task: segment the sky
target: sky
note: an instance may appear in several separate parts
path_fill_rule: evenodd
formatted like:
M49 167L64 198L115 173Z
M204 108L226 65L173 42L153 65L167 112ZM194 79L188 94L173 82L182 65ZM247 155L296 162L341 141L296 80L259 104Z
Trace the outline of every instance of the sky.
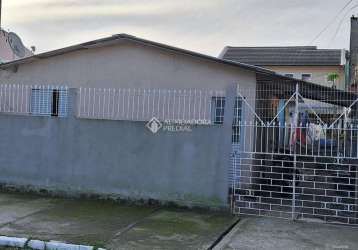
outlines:
M125 33L210 55L217 56L225 46L282 46L315 45L321 48L349 48L350 16L354 14L358 16L358 0L2 0L3 4L2 19L2 28L15 32L20 36L26 46L36 46L38 53L47 51L120 33ZM316 40L312 41L329 23L328 27ZM339 11L348 3L344 11Z

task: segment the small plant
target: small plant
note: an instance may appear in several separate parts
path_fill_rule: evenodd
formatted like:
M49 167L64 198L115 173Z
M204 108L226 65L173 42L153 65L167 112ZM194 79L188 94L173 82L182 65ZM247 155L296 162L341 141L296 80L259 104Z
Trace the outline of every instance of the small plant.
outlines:
M332 86L332 87L336 87L336 82L339 78L339 75L336 73L330 73L329 75L328 73L327 80L328 81L333 83Z

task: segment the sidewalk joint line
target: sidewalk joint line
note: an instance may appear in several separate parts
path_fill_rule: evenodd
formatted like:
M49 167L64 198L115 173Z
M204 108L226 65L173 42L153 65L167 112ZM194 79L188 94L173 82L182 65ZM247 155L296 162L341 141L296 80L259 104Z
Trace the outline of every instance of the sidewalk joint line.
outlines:
M113 236L111 240L112 240L117 237L129 231L140 223L144 221L148 218L152 216L161 210L162 208L159 207L155 209L152 212L140 219L132 223L127 226L122 230L118 232Z

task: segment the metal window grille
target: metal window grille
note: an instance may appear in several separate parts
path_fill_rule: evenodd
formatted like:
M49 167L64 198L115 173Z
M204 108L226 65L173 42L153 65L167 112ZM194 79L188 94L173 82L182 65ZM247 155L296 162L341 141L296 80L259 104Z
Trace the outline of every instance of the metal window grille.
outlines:
M240 136L241 128L240 123L242 119L242 102L241 97L236 97L235 101L234 112L234 119L232 129L232 143L234 144L238 144L240 141Z
M44 87L42 86L40 87L36 86L31 89L31 106L30 113L35 116L51 116L66 117L68 114L68 89L65 87L56 87L48 86Z
M35 86L20 84L0 84L0 112L3 113L23 115L27 115L31 114L36 115L54 115L62 117L67 116L68 102L68 91L67 87L43 86Z
M213 97L213 104L214 108L213 113L214 111L213 123L216 124L223 124L224 120L225 104L225 98L223 97Z
M0 84L0 112L4 113L25 115L29 113L29 101L31 92L29 86L17 84Z

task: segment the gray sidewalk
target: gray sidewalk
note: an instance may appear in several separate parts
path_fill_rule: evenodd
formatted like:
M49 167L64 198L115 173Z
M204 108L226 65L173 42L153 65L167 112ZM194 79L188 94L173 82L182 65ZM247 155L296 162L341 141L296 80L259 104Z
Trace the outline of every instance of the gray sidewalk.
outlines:
M44 240L53 240L76 244L92 245L112 249L206 249L237 219L227 214L195 210L161 208L121 205L108 201L74 200L41 197L30 195L0 193L0 235L30 238Z
M358 250L358 228L343 226L332 225L310 222L293 222L288 220L260 217L246 217L241 219L239 223L234 228L214 249L217 250L225 249L248 250Z

